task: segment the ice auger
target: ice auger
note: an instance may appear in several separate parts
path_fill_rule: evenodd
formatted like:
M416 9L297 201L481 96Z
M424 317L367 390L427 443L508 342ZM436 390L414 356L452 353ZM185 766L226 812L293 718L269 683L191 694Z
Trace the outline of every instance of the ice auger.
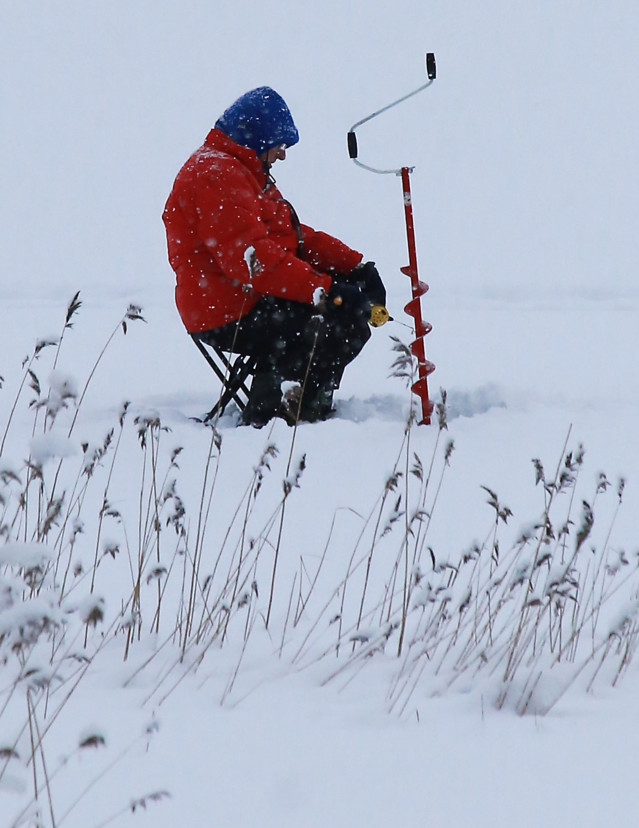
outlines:
M422 318L420 298L430 289L427 284L419 280L410 183L410 174L414 168L406 166L396 169L383 170L364 164L358 160L358 149L355 131L358 127L430 86L436 78L436 69L435 54L426 53L426 69L428 81L413 91L362 119L353 125L347 135L349 156L357 165L369 171L381 174L393 174L401 176L409 258L409 265L399 270L411 278L412 297L403 310L414 319L415 338L410 347L418 366L418 380L412 384L412 391L421 399L422 415L421 424L430 424L434 404L429 400L428 385L428 377L435 369L435 365L426 359L424 337L431 331L432 326Z

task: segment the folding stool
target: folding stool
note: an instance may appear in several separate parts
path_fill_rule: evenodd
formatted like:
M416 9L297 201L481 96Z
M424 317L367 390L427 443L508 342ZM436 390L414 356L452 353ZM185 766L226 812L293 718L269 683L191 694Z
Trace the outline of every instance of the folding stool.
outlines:
M256 364L256 357L228 352L213 344L204 341L196 334L190 334L196 346L222 383L222 391L217 401L211 410L201 418L201 422L207 423L223 413L229 402L233 400L242 412L245 408Z

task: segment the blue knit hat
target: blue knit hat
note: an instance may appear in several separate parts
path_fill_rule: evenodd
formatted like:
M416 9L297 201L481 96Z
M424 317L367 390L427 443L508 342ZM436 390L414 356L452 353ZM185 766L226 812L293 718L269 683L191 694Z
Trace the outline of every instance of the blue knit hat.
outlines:
M279 145L292 146L298 142L299 135L288 107L282 97L270 87L264 86L252 90L244 94L231 105L216 122L214 126L238 144L254 150L258 156Z

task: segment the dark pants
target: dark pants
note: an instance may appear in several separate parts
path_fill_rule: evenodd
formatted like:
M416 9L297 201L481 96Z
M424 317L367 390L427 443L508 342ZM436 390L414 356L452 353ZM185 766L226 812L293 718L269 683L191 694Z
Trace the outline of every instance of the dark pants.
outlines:
M202 340L238 354L249 354L257 358L257 372L277 373L282 379L303 381L308 373L307 386L328 386L338 388L345 368L361 351L371 334L368 324L362 315L353 313L344 308L333 308L322 317L312 305L263 296L254 308L239 320L205 332L200 335Z
M321 389L338 388L345 368L359 353L370 336L370 329L363 315L354 313L348 308L332 308L323 316L318 314L317 309L307 304L264 296L251 311L239 320L200 334L202 340L232 352L251 355L257 358L256 375L267 374L275 376L280 380L306 381L306 394L311 396Z

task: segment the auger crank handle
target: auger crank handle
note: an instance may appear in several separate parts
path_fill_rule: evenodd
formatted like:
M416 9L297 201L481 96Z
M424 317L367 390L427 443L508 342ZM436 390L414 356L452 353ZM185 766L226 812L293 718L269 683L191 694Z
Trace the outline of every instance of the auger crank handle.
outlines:
M361 163L358 159L358 147L356 133L355 131L358 127L376 117L391 108L399 104L430 86L436 78L436 61L434 53L430 52L426 54L426 72L428 80L427 82L411 92L394 101L355 123L347 133L347 146L350 159L354 160L357 165L376 173L399 173L399 170L381 170Z

